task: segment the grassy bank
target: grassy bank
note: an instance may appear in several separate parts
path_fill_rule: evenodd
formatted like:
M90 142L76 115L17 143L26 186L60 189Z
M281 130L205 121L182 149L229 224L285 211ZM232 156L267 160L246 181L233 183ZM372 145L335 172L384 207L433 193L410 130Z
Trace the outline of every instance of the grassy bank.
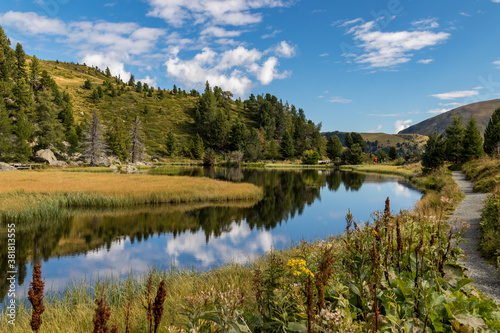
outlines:
M474 191L490 193L482 214L481 229L482 235L479 247L481 254L487 259L494 262L500 270L500 159L496 158L484 157L483 158L466 163L462 168L468 179L474 182Z
M184 177L161 177L152 175L134 174L78 173L55 171L21 171L0 173L0 220L7 221L28 221L53 218L60 215L65 208L76 207L124 207L142 205L154 205L168 203L208 202L235 201L242 200L257 199L262 196L262 190L253 185L245 183L237 184L204 178Z
M92 287L81 283L71 286L61 295L46 295L41 332L88 332L92 330L97 298L103 288L110 315L108 326L117 325L119 332L148 332L148 321L144 304L153 299L161 279L166 282L166 290L163 317L159 321L158 332L187 332L191 330L217 332L241 331L246 332L306 332L309 325L313 331L338 332L366 332L373 331L394 332L420 330L447 332L500 331L500 314L498 306L492 301L486 299L471 286L472 280L466 278L457 262L461 250L453 246L449 225L442 219L445 205L453 205L447 193L451 186L447 171L440 171L426 179L435 187L439 184L440 204L432 212L433 216L427 217L417 211L391 214L388 202L384 211L375 214L375 221L369 225L357 225L349 213L346 218L346 233L314 243L304 243L285 251L275 251L245 266L234 264L204 273L172 270L168 271L152 270L150 285L147 277L98 281ZM7 332L29 331L30 310L21 304L17 313L15 329L7 325Z

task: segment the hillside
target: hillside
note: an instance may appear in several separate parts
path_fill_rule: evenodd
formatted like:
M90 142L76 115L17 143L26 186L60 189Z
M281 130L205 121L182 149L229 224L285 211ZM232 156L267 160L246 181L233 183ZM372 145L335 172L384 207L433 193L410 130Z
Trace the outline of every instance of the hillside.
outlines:
M242 160L251 162L263 159L290 159L299 158L305 150L324 151L324 141L319 132L320 126L307 119L304 111L286 103L271 94L251 95L246 100L234 99L232 93L206 83L204 92L180 90L175 85L170 89L153 87L132 77L125 83L121 78L112 76L110 70L80 64L41 60L25 54L22 45L18 43L14 49L0 26L0 59L4 59L0 71L0 137L0 161L11 162L35 161L35 152L44 149L52 149L61 160L88 162L89 132L91 118L94 128L99 128L98 134L93 134L92 140L98 140L100 152L93 154L101 156L112 154L124 162L130 159L132 144L131 132L137 133L139 147L145 146L145 155L154 158L175 157L201 159L207 150L211 161L215 159L214 151L227 157L232 152L231 160L237 163Z
M399 134L415 134L428 135L432 133L436 130L441 134L450 125L454 116L462 116L465 126L471 115L476 119L479 130L483 134L486 127L491 116L496 109L500 107L500 99L494 99L496 100L485 101L471 104L460 107L436 116L423 121L399 132Z
M400 156L403 156L414 151L422 152L428 137L418 134L397 134L375 133L360 133L367 144L367 148L366 152L374 154L381 150L382 150L388 153L390 147L396 147ZM347 132L341 132L337 131L335 132L326 132L321 134L328 139L332 135L338 136L345 147L344 139Z

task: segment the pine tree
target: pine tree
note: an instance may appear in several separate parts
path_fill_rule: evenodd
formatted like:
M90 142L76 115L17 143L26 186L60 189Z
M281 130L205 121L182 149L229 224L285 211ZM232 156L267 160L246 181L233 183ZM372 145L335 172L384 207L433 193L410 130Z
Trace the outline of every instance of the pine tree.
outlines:
M30 83L32 90L36 93L40 85L40 79L39 81L40 71L40 64L38 58L35 56L33 56L32 60L29 67L30 68L29 77Z
M125 162L129 154L129 149L130 145L128 132L125 128L122 120L117 117L113 120L112 125L108 129L107 138L108 136L108 146L111 151L119 158L121 162Z
M475 158L481 157L484 153L483 146L483 141L475 119L471 116L467 125L464 132L463 144L463 148L461 156L461 161L465 162Z
M0 103L0 160L7 160L10 155L11 150L12 128L11 120L10 120L8 112L5 107L5 106L2 100Z
M353 133L350 133L351 139L352 137L353 144L354 144L358 143L363 152L365 152L367 147L367 145L362 136L361 135L361 134L355 132L351 132Z
M16 56L16 61L17 77L18 79L27 77L26 64L26 56L23 49L22 45L19 43L17 43L15 52Z
M230 144L229 146L230 150L235 151L243 151L245 144L245 138L247 131L245 124L238 119L233 124L231 127L230 134Z
M344 139L344 143L346 147L351 148L351 147L354 143L353 139L350 133L347 133Z
M294 156L294 148L293 141L292 137L288 131L285 131L282 140L280 147L281 149L281 154L286 158L290 158Z
M428 173L442 166L444 163L446 156L446 141L444 138L444 134L438 134L436 130L435 133L430 135L425 147L424 153L422 155L422 168L425 173Z
M131 152L130 156L133 163L141 162L143 158L145 150L144 143L144 134L142 130L142 124L139 117L137 115L132 128L131 135Z
M52 100L52 96L49 91L40 91L37 97L36 117L37 127L36 135L38 139L38 143L37 147L42 149L51 147L52 146L59 146L63 140L64 136L64 129L61 122L58 118L58 109Z
M96 166L100 157L105 153L106 146L104 138L104 130L96 110L94 110L92 114L92 118L88 122L85 128L84 132L83 151L83 155L89 162L91 166Z
M192 152L194 158L199 159L203 159L204 151L205 151L203 141L200 135L197 133L195 142L194 143L194 148Z
M484 150L488 155L500 154L500 108L495 110L490 119L484 133Z
M391 160L396 160L398 157L398 153L396 147L392 146L389 149L389 153L388 155Z
M452 123L445 129L446 147L446 152L447 160L456 164L457 164L459 160L462 153L463 145L462 147L464 136L463 119L460 115L452 118Z
M111 77L111 73L109 67L106 67L105 73L106 77L109 77L107 78Z
M128 82L128 86L132 86L131 87L135 86L135 80L134 75L131 75L129 80Z
M333 135L328 138L326 152L329 159L333 161L342 156L343 148L342 144L338 136L334 135Z
M28 119L24 111L24 108L20 108L22 109L17 113L16 118L17 118L15 127L14 131L17 137L16 158L18 161L23 162L28 161L32 154L32 149L28 141L31 137L33 132L33 127L31 123Z
M166 152L167 156L172 157L173 157L176 155L177 149L177 140L173 132L171 131L169 131L167 135L166 144Z

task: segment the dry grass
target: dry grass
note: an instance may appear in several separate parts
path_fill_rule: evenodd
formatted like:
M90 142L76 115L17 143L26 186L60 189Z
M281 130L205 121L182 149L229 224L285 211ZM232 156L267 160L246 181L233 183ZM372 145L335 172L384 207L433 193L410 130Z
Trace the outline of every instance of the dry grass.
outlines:
M141 205L151 205L167 203L202 202L218 202L257 199L262 196L262 191L254 185L245 183L237 184L205 178L182 177L178 176L167 177L148 175L106 174L96 173L74 173L55 171L22 171L0 173L0 220L25 220L45 218L57 216L63 208L74 207L123 207Z
M462 168L468 179L474 182L474 191L479 192L500 192L500 159L492 157L486 156L469 162L468 162L463 165Z

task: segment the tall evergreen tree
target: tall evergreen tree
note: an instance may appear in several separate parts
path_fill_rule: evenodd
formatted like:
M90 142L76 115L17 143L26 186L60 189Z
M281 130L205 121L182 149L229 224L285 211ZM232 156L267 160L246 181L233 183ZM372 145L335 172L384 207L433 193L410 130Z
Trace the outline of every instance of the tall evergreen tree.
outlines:
M467 125L464 132L463 143L462 142L463 148L461 158L462 162L465 162L475 158L481 157L484 153L483 146L483 140L479 131L476 120L471 116Z
M32 90L36 93L39 88L41 83L40 80L40 73L41 69L40 68L40 64L38 58L35 56L33 56L29 68L30 69L29 73L29 77L30 83Z
M350 135L354 144L358 143L363 152L365 152L367 147L367 145L362 136L361 135L361 134L355 132L351 132Z
M452 118L452 123L445 129L446 147L446 156L449 161L454 163L458 163L463 149L464 130L463 125L463 119L460 115Z
M17 113L16 118L16 122L14 131L17 137L16 158L19 162L24 162L28 161L32 154L32 149L28 141L31 137L33 132L33 127L31 123L28 119L24 111L24 108L21 108Z
M174 157L176 155L177 149L177 140L174 133L171 131L169 131L167 135L166 144L165 143L167 157L168 156L170 157Z
M132 163L136 163L142 161L144 154L145 150L144 141L144 134L142 130L142 124L139 117L137 115L132 128L131 135L131 157Z
M484 150L488 155L500 154L500 108L495 110L490 119L484 133Z
M37 96L36 119L37 126L36 135L38 139L38 143L37 148L46 148L59 146L63 140L64 136L64 130L61 122L58 116L58 110L52 99L52 94L48 91L40 91Z
M197 132L195 143L194 141L194 145L192 153L193 157L197 159L203 159L203 155L205 150L204 147L203 141L200 135Z
M326 152L329 159L333 161L334 160L341 157L342 156L343 148L342 144L338 136L334 135L333 135L328 138Z
M16 56L16 61L17 77L18 79L23 78L27 78L26 63L26 56L23 49L22 45L19 43L17 43L15 52Z
M230 136L230 147L229 145L230 150L235 151L243 151L244 149L247 130L245 124L238 119L233 123L231 127Z
M280 147L281 149L281 154L282 154L284 158L289 158L293 157L295 152L294 151L293 139L289 132L285 131L282 139Z
M444 134L438 134L436 130L435 133L430 135L425 147L424 153L422 155L422 168L425 173L427 173L440 167L443 165L446 158L446 141L444 138Z
M354 141L350 133L347 133L344 139L344 143L346 147L351 148L351 147L354 143Z
M94 110L91 117L87 123L84 130L83 151L83 155L89 162L91 166L96 166L98 162L99 158L105 154L106 147L104 135L104 129L96 110Z
M7 160L10 154L12 147L12 142L11 144L12 136L12 127L11 120L9 116L8 112L2 100L0 103L0 160Z
M119 158L121 162L125 162L129 154L130 143L128 131L125 128L123 121L117 117L115 117L112 123L108 128L107 134L108 142L108 148Z

